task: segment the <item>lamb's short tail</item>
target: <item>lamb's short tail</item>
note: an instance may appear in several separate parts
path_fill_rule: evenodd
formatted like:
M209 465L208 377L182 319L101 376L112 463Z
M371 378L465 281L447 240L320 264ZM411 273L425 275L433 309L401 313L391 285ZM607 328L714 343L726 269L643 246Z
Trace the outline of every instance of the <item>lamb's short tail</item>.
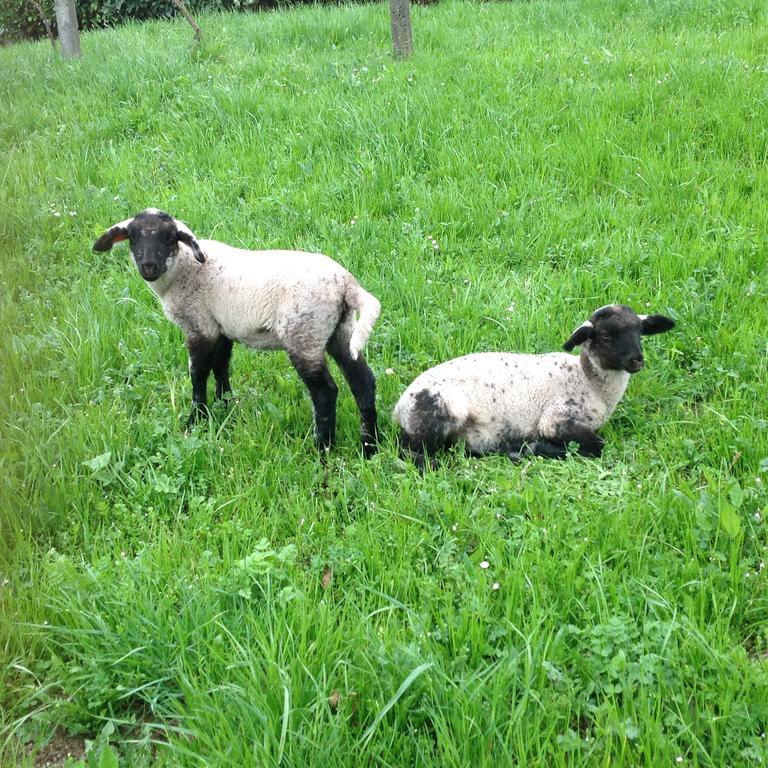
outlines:
M358 315L353 331L350 337L349 348L352 359L358 358L370 335L374 325L380 313L381 307L380 302L374 296L363 289L355 280L349 284L345 297L348 306L357 311Z

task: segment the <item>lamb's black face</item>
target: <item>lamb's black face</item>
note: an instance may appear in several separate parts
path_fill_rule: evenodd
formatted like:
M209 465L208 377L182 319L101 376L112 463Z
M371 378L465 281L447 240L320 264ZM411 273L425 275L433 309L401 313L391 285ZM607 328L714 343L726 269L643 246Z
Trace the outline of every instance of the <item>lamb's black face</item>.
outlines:
M666 332L675 326L674 320L662 315L638 315L629 307L622 305L610 305L596 310L588 321L577 328L563 347L570 352L575 346L584 345L592 359L604 370L614 370L635 373L643 368L644 362L641 344L641 336Z
M149 282L155 281L169 269L169 260L177 254L179 242L188 246L197 262L203 264L206 260L205 255L195 237L184 224L175 220L168 214L153 208L149 208L130 219L115 224L95 241L93 247L96 252L108 251L116 244L129 239L130 249L142 277Z
M598 362L601 368L608 370L622 370L634 374L643 368L644 361L641 343L642 326L640 317L630 309L621 305L617 305L599 310L591 318L594 329L589 342L589 352Z
M141 275L147 282L154 282L168 270L168 260L175 256L178 249L179 233L176 225L172 217L161 211L145 211L136 215L128 225L127 230L131 252Z

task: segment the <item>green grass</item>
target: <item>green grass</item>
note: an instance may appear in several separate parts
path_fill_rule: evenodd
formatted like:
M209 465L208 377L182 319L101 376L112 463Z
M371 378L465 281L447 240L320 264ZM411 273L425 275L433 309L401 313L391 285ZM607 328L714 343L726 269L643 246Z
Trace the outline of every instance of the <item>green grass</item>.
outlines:
M750 766L768 762L768 579L766 575L768 336L768 13L759 0L533 0L507 4L446 3L413 9L416 56L404 63L391 61L387 6L311 8L271 14L202 16L205 43L195 52L185 23L154 23L83 35L83 60L60 62L45 42L0 49L0 330L0 740L7 765L16 764L23 741L44 743L55 727L93 740L90 764L150 765L219 766ZM121 248L95 255L90 245L106 227L151 204L171 211L203 236L249 246L319 249L345 264L384 304L366 354L377 374L385 444L370 462L359 456L355 403L342 384L338 444L325 469L313 449L309 399L284 355L236 350L232 369L237 405L187 436L180 427L191 403L183 344ZM556 350L595 307L614 301L675 316L678 328L645 344L648 363L603 431L609 445L600 461L477 461L455 454L423 479L397 456L389 413L401 390L427 365L475 350Z

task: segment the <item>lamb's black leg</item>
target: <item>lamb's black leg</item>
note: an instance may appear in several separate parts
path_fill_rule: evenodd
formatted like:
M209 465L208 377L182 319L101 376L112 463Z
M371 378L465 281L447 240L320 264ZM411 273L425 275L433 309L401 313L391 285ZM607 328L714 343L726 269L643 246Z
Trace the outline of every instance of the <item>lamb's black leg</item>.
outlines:
M233 341L227 337L222 335L218 339L214 350L212 362L212 368L216 382L215 395L217 399L223 399L232 391L229 376L229 367L233 344Z
M567 457L567 443L555 442L543 439L539 439L530 445L530 453L532 455L555 459L563 459Z
M560 459L565 458L568 453L568 445L573 442L578 446L577 451L579 455L590 458L595 458L601 456L605 441L591 429L582 425L570 423L561 427L553 440L543 439L536 440L530 447L531 452L535 455L551 458Z
M289 355L291 361L308 390L313 404L315 420L315 439L317 447L322 450L330 448L335 441L336 423L336 404L338 389L323 358L319 361L309 361L294 355Z
M186 340L189 356L189 370L192 386L192 410L187 422L187 427L191 426L201 418L206 418L209 414L207 403L207 381L213 365L218 340L197 336L188 336Z
M416 441L405 431L401 430L398 438L398 442L400 453L403 458L410 458L416 466L420 474L424 473L426 464L425 457L425 448L423 444Z
M427 467L433 470L437 468L438 464L437 460L431 456L437 448L436 443L417 439L401 428L398 438L398 444L401 456L412 460L418 469L419 473L423 475Z
M350 356L348 345L348 338L334 336L328 344L328 351L339 366L351 389L361 416L361 434L363 453L366 458L375 454L378 448L378 432L376 406L376 383L375 376L361 354L356 361Z
M510 441L502 444L494 450L486 451L480 451L467 448L465 452L469 456L475 458L480 458L491 455L502 455L508 457L511 461L516 462L531 454L530 446L524 441Z

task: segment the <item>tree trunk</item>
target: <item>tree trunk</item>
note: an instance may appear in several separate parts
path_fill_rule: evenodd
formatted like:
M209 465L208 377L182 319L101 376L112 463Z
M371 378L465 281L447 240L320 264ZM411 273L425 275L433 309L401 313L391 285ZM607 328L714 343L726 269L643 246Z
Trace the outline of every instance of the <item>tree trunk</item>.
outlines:
M392 33L394 53L397 58L406 58L411 55L413 48L412 31L410 17L410 0L390 0L390 9Z
M79 33L75 4L74 0L54 0L54 6L57 23L59 37L61 44L62 56L66 58L71 57L81 57Z

